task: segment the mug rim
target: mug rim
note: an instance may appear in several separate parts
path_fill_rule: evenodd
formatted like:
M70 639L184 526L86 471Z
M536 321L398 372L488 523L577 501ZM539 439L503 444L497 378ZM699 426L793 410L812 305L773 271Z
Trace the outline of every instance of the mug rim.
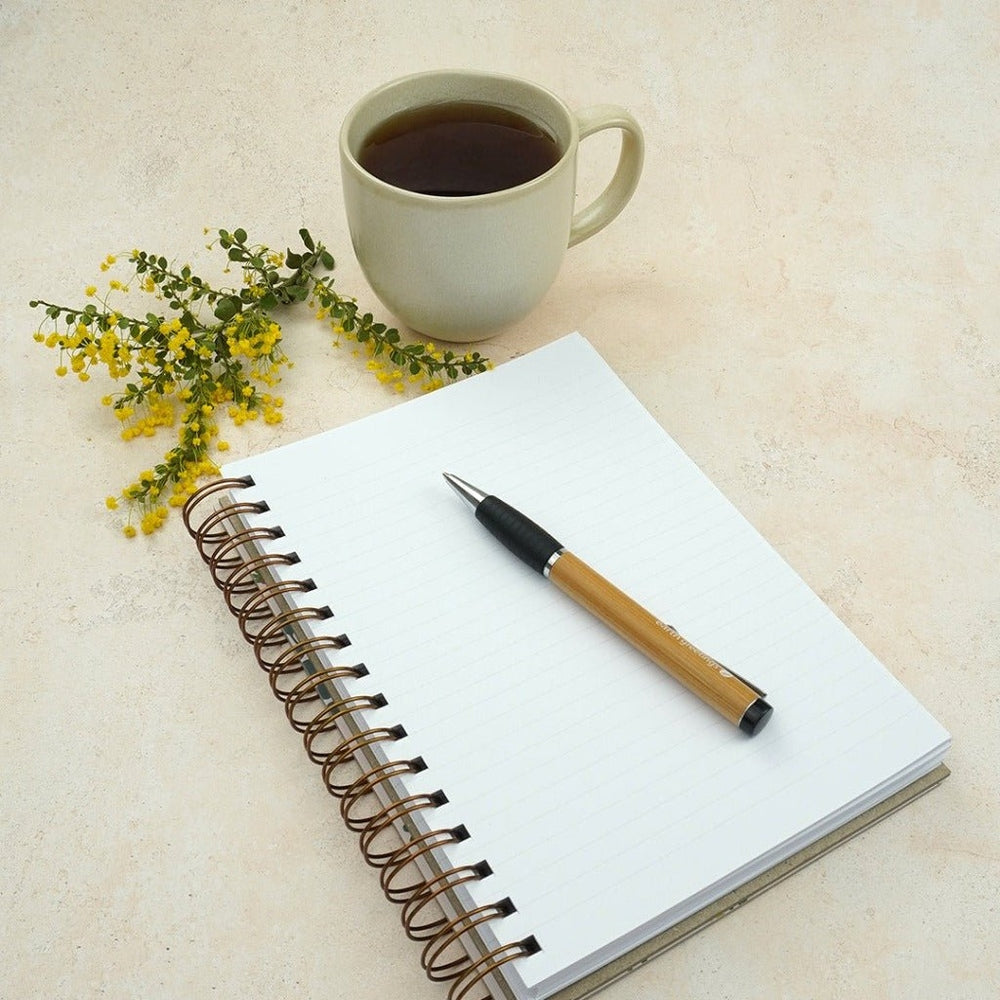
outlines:
M436 69L407 74L388 81L363 95L354 103L345 116L339 132L339 144L342 163L348 164L358 177L381 191L407 201L412 200L429 204L458 206L504 200L546 183L547 179L563 168L575 151L579 141L579 130L577 118L564 101L549 89L528 79L514 75L477 70L453 69ZM350 147L348 135L361 111L372 101L389 91L418 80L434 78L473 78L483 81L499 81L529 88L544 97L559 109L568 128L569 139L555 164L539 175L520 184L495 191L468 195L441 195L418 192L394 185L380 179L363 167ZM404 110L422 106L428 102L408 105Z

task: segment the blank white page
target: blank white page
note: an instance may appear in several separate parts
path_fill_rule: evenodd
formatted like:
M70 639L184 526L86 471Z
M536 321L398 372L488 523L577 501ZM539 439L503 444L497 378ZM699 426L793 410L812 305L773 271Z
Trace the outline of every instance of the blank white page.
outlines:
M271 505L257 523L282 525L281 551L295 550L318 590L305 596L334 610L333 630L351 636L350 661L363 660L371 672L359 689L381 691L389 703L370 718L404 725L408 734L391 752L424 758L429 769L406 780L410 791L444 790L450 800L433 821L467 826L471 838L449 851L456 864L487 859L494 873L471 889L477 902L510 897L518 911L494 927L501 941L535 935L542 950L507 967L522 996L546 996L782 859L938 762L948 735L834 616L671 440L584 339L574 334L483 374L333 431L225 467L225 475L253 474L256 495ZM605 576L709 654L764 688L775 711L769 726L751 740L498 545L441 477L448 470L519 508Z

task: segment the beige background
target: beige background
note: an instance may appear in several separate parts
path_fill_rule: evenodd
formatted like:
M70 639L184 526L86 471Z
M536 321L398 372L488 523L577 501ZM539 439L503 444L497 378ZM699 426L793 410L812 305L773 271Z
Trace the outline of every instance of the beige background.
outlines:
M2 212L0 422L0 581L5 651L0 660L0 997L158 997L444 998L444 989L425 981L393 908L384 903L187 540L177 516L156 537L127 542L102 502L166 449L167 441L121 443L98 386L54 378L55 356L32 342L34 295L78 304L105 254L138 246L212 270L202 226L247 227L252 237L282 248L306 224L338 254L339 285L379 312L351 256L335 167L338 120L361 93L392 76L437 66L470 66L522 74L552 88L575 107L611 100L629 107L647 130L647 168L633 203L607 231L569 252L557 282L537 312L487 345L497 363L577 327L594 342L651 411L831 606L953 733L952 778L928 797L607 991L607 998L993 998L1000 975L1000 853L998 849L1000 464L1000 232L1000 11L995 3L699 3L497 2L50 4L0 2L0 204ZM396 402L305 315L286 323L287 348L299 363L285 378L286 422L226 433L238 454L300 437ZM596 191L615 149L598 137L583 146L582 190Z

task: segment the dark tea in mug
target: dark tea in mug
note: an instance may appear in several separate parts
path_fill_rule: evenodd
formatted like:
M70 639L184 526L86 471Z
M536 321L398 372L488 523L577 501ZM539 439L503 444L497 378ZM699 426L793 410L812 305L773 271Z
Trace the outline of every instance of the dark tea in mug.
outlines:
M562 153L552 134L535 122L508 108L483 102L447 102L409 109L384 120L364 139L358 158L360 165L377 178L396 187L422 194L455 197L479 195L515 187L542 175L558 162Z

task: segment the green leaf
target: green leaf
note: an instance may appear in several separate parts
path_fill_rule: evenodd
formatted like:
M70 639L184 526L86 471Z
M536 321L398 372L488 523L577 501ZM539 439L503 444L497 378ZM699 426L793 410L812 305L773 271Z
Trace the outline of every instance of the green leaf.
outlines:
M421 367L420 362L414 361L409 365L409 370L412 375L419 375L421 371Z
M320 255L320 259L324 267L328 270L333 270L335 267L335 260L332 254L328 251L324 249Z
M233 235L233 239L238 243L245 244L247 237L246 231L241 228L237 228L232 235Z
M301 267L303 259L301 255L293 252L289 247L286 252L285 264L288 268L297 269Z
M231 319L242 310L242 303L238 297L232 296L227 296L219 301L214 311L215 318L225 322Z
M298 231L304 245L311 251L315 251L315 244L309 232L306 228L303 228Z

